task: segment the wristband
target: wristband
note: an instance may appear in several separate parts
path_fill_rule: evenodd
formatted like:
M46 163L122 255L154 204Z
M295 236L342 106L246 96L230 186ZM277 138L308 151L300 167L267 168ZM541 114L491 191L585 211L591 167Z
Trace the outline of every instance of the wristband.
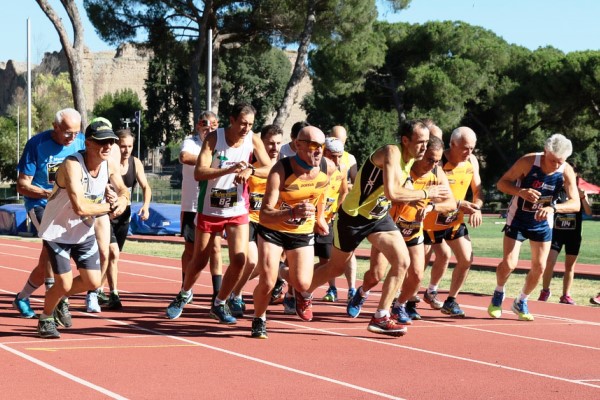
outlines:
M421 190L423 191L424 195L424 199L428 199L429 197L429 195L426 189Z
M255 175L255 167L253 165L249 165L249 167L251 170L251 175Z
M550 206L553 210L554 213L557 213L556 206L554 204L550 204Z

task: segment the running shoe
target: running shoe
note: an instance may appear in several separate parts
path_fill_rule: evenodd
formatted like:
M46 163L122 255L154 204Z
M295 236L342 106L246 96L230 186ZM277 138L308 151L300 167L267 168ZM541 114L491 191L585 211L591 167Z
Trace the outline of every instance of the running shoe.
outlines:
M437 299L437 291L432 291L430 292L426 290L424 294L423 299L425 303L429 304L432 309L438 310L442 308L443 306L443 302Z
M347 305L351 301L356 292L356 289L354 288L349 288L348 290Z
M221 304L219 305L213 305L210 311L209 315L213 318L218 320L222 324L232 325L237 323L237 319L232 316L228 306L225 304Z
M410 317L406 311L405 304L401 304L403 305L392 307L391 316L392 319L403 325L411 325L412 323L411 319Z
M86 296L86 309L88 313L100 313L101 311L100 304L99 306L98 300L98 296L97 292L93 291L92 292L88 292Z
M576 304L574 300L568 294L564 294L566 295L561 296L559 302L560 303L564 304L575 305Z
M258 317L254 317L252 322L251 335L252 338L263 339L267 339L268 337L266 327L266 321L265 321Z
M488 307L488 315L493 318L500 318L502 314L502 304L504 297L504 292L494 291L494 293L490 304Z
M296 308L295 306L296 313L302 320L308 322L313 319L312 304L312 296L308 298L304 298L299 292L295 292L295 297Z
M190 300L190 296L185 296L179 293L173 301L169 305L166 310L166 314L167 318L171 319L175 319L179 318L182 313L184 307Z
M337 289L336 287L332 287L330 286L327 290L327 291L325 295L322 299L323 301L328 302L336 302L338 298L337 293Z
M275 285L271 293L271 299L270 304L279 304L274 302L278 300L279 299L280 299L283 292L284 286L286 281L280 278L277 278Z
M28 297L20 299L18 298L19 294L18 292L12 303L13 307L18 310L21 315L22 318L32 318L36 315L34 311L31 307L30 305L30 301Z
M542 301L546 302L549 298L551 295L551 293L550 289L542 289L538 298L538 301Z
M454 300L449 300L447 299L443 304L441 311L444 314L449 315L452 317L465 317L465 313L460 307L458 303Z
M71 314L69 310L69 304L65 299L61 299L55 309L53 314L55 321L57 324L66 328L70 328L72 325L72 318Z
M410 302L419 303L421 302L421 299L419 295L418 294L414 296L409 300Z
M118 294L113 292L114 293L110 293L110 296L107 304L107 308L110 310L118 310L122 308L122 304L120 300L120 298Z
M405 307L406 311L406 312L411 319L412 320L420 320L422 319L420 315L417 311L416 305L417 303L411 300L407 302Z
M533 321L534 319L533 315L529 313L528 307L527 300L518 301L518 299L515 299L512 306L512 311L517 315L519 320L526 321Z
M227 304L230 310L232 316L236 318L240 318L243 317L246 307L242 297L232 297L228 299Z
M366 300L368 296L366 292L364 297L360 295L360 288L356 290L356 291L349 303L347 305L347 314L352 318L357 318L360 313L362 307Z
M53 339L60 338L60 334L57 329L55 319L51 317L46 319L39 319L37 329L38 336L42 338Z
M103 305L108 304L110 300L110 297L106 295L106 294L101 287L97 290L98 304Z
M594 297L590 298L590 302L591 304L600 305L600 292Z
M296 302L295 297L290 295L291 296L285 296L283 301L284 313L286 315L295 315L296 313Z
M397 323L388 316L387 315L380 318L376 318L373 316L367 328L368 331L375 333L387 335L396 337L405 335L407 332L407 328Z

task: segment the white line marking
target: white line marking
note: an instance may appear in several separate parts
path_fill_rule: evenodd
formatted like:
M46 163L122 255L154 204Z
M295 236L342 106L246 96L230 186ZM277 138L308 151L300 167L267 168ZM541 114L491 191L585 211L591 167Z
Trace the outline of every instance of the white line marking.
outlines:
M73 375L67 372L49 364L26 354L19 351L11 348L3 344L0 344L0 348L1 348L17 356L27 360L39 366L47 369L84 386L101 393L114 399L121 399L125 400L127 398L120 395L109 390L94 384L88 381Z

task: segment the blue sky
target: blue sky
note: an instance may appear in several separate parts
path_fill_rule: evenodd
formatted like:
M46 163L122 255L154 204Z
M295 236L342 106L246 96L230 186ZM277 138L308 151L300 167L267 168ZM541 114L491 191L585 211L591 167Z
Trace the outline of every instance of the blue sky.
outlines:
M593 0L413 0L409 9L400 13L394 14L380 7L380 18L393 22L399 21L417 23L435 20L460 20L489 29L510 43L521 45L533 50L539 47L551 45L565 52L600 49L600 1ZM31 23L31 54L33 63L38 63L43 56L44 52L61 50L57 34L50 22L34 0L3 0L0 16L0 33L3 39L0 48L0 61L14 60L19 61L26 61L26 21L29 16ZM84 20L85 37L86 45L93 51L111 50L111 47L101 41L95 33L84 12L81 0L76 0ZM57 12L63 8L57 0L49 0ZM378 5L386 2L378 0ZM68 22L65 14L64 19Z

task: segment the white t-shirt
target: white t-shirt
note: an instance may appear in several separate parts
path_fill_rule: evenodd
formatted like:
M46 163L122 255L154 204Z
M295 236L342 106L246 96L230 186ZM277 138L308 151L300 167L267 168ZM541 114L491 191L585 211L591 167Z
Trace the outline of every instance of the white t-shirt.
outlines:
M198 182L194 178L195 165L182 164L182 180L181 203L181 211L186 212L197 212L197 205L199 190ZM202 142L197 134L192 136L188 137L183 141L180 153L185 152L197 156L201 153Z
M296 152L292 150L292 149L289 142L281 146L281 147L279 155L279 159L285 158L288 157L292 157L296 155Z

